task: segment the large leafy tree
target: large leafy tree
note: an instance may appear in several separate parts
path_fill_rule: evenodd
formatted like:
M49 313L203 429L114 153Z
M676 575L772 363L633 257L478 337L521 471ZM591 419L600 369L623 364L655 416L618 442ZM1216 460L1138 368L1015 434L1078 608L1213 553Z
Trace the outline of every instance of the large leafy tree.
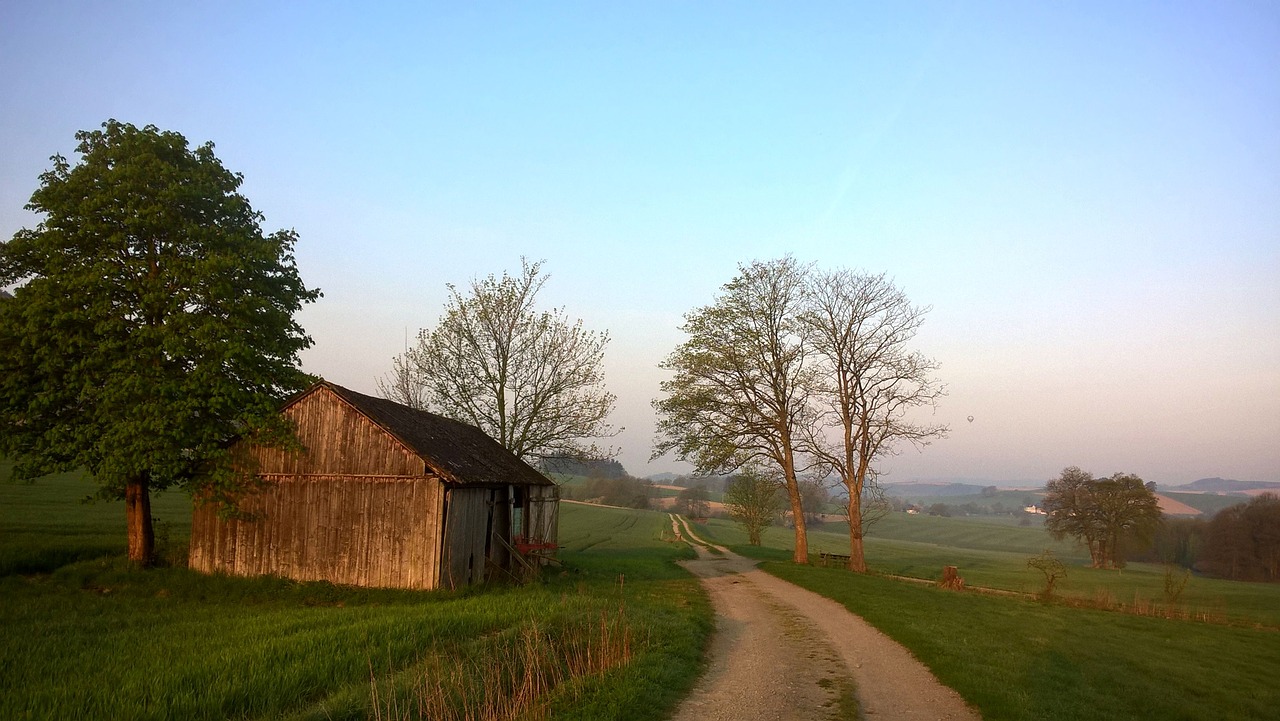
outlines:
M1101 568L1118 568L1124 565L1124 544L1149 542L1161 520L1161 513L1153 489L1133 474L1117 473L1108 478L1094 479L1091 474L1076 467L1068 467L1061 475L1047 484L1043 507L1047 514L1046 527L1056 538L1075 537L1089 550L1093 567Z
M727 284L712 304L688 313L682 329L688 337L661 365L673 374L660 385L664 396L652 402L659 415L654 458L673 451L679 459L692 463L699 474L727 473L751 465L762 466L769 475L778 477L788 496L795 532L794 561L808 563L807 537L798 471L803 465L802 431L809 420L807 390L810 384L802 326L797 321L808 269L789 258L740 266L738 275Z
M519 457L529 460L556 456L599 457L610 455L589 440L610 437L616 433L606 421L617 400L603 385L603 356L609 335L584 329L581 320L570 322L562 309L538 311L536 299L548 276L541 271L541 263L522 260L521 274L473 280L467 294L449 284L450 299L436 327L420 331L418 345L396 359L392 377L381 385L385 396L411 404L421 398L431 410L479 427Z
M233 499L238 481L229 464L227 440L237 434L256 434L267 442L286 442L290 436L276 412L280 399L305 385L297 354L312 343L294 319L294 313L320 295L302 284L293 256L294 231L261 232L262 217L238 191L243 178L222 166L210 142L192 149L181 134L110 120L99 130L78 132L78 164L56 154L26 208L43 216L36 229L22 229L0 247L0 285L17 286L13 298L0 303L0 451L15 460L19 477L85 466L98 481L101 497L126 500L129 559L150 563L153 547L149 492L185 483L204 498Z
M809 426L809 450L831 469L847 489L851 571L866 572L863 540L865 523L876 516L873 508L864 508L864 501L878 497L875 461L897 452L903 443L919 447L946 433L946 425L916 421L915 410L934 407L945 391L933 375L939 364L909 348L928 310L912 304L903 292L882 275L866 275L843 270L810 275L807 301L800 316L813 363L811 398L817 411L815 423Z

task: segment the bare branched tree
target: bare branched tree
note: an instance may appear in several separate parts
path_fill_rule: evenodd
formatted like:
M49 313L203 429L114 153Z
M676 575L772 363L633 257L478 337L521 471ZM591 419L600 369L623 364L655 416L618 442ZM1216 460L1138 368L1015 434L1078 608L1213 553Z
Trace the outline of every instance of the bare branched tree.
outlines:
M877 498L875 461L898 451L904 442L919 448L948 432L945 425L916 422L911 416L917 408L935 406L946 390L933 376L939 364L908 348L929 309L912 305L906 295L882 275L867 275L841 270L810 275L807 304L800 317L812 358L810 398L818 410L815 423L806 427L808 450L838 475L848 494L847 514L850 532L850 570L866 571L863 541L866 522L879 517L864 506L867 498Z
M424 388L429 407L433 411L479 427L525 461L544 456L609 457L613 451L583 441L610 437L617 434L605 421L614 408L616 397L604 389L602 360L609 334L584 330L581 320L569 322L562 309L537 311L535 298L549 277L541 271L542 263L522 260L522 270L516 278L506 274L473 280L466 295L450 283L450 299L436 327L420 331L417 347L408 351L405 374Z
M393 368L386 376L376 379L379 394L384 398L418 410L428 410L428 395L427 388L416 368L412 349L406 348L405 352L392 358Z
M808 563L807 538L797 468L800 463L799 439L807 422L808 372L798 318L808 269L787 258L741 266L738 275L724 287L713 304L687 313L683 329L689 338L674 350L661 366L674 374L660 385L664 396L653 403L659 417L654 458L673 451L681 459L692 463L699 474L728 473L755 462L776 470L789 497L795 528L794 561Z

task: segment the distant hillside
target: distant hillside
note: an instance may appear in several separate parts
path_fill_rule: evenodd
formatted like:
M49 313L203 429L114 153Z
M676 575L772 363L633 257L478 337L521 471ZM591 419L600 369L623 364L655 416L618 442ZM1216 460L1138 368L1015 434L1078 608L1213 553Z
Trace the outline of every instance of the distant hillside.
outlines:
M1248 482L1215 477L1201 479L1185 485L1170 488L1169 490L1206 493L1241 493L1252 490L1269 489L1280 491L1280 483L1274 482Z
M541 469L544 473L612 479L625 477L627 474L622 464L616 460L611 459L595 460L586 460L569 457L546 457L541 460Z
M1197 510L1201 513L1203 518L1208 519L1223 509L1247 501L1248 497L1241 495L1231 495L1215 493L1197 492L1178 492L1161 489L1156 496L1168 498ZM1168 515L1179 515L1167 510L1161 507Z
M884 484L882 487L886 495L902 498L927 496L928 497L953 497L975 495L980 495L984 486L961 483L912 483Z

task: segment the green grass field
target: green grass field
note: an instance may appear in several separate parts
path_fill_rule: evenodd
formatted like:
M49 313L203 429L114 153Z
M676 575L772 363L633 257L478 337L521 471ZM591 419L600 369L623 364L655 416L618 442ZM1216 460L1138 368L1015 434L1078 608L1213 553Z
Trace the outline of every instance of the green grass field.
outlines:
M564 506L561 528L564 565L533 585L431 593L343 588L327 584L206 576L177 565L142 572L125 563L123 506L117 503L79 504L94 488L84 475L64 474L33 485L0 484L0 670L0 718L263 719L460 718L492 711L503 704L530 717L664 719L696 677L712 623L707 599L695 581L671 562L691 550L659 540L667 517L661 514ZM189 535L189 502L181 492L159 496L154 504L172 556L178 559ZM535 700L524 689L541 688Z
M1038 592L1043 578L1026 567L1026 558L1049 546L1062 553L1070 574L1058 591L1068 598L1132 606L1135 599L1164 603L1164 569L1135 563L1122 572L1084 568L1087 558L1069 545L1055 545L1043 530L965 519L904 516L886 519L867 540L867 556L873 575L857 575L842 569L798 566L788 562L794 537L790 529L768 528L762 548L745 546L745 534L733 523L714 519L698 526L698 532L741 553L764 559L767 571L839 601L908 648L989 719L1270 719L1280 704L1280 585L1191 578L1179 605L1206 610L1215 622L1176 620L1016 597L953 592L879 575L890 573L937 580L944 564L956 564L969 583L1023 592ZM847 553L847 530L835 523L809 532L811 550Z
M277 719L462 718L503 702L531 719L665 718L696 679L712 624L711 609L697 582L672 562L692 550L665 540L670 526L664 513L561 504L561 557L565 565L529 586L428 593L355 589L271 579L242 579L194 574L178 564L142 573L124 563L124 518L120 503L79 504L94 488L81 474L61 474L32 485L0 484L0 718ZM886 577L791 565L789 529L769 528L761 549L750 549L735 523L714 519L697 527L708 539L765 559L765 569L840 601L912 650L989 719L1269 718L1280 705L1280 586L1191 578L1179 604L1207 611L1214 623L1164 619L1020 598L949 592ZM1043 530L992 518L941 518L895 514L876 525L866 545L873 572L937 579L944 565L957 565L970 585L1036 593L1043 581L1025 559L1052 547L1070 568L1058 592L1066 598L1122 604L1163 602L1164 569L1135 563L1122 572L1087 569L1085 555L1069 544L1055 544ZM170 559L180 560L189 535L189 502L183 493L166 493L153 502ZM833 522L810 531L811 550L844 552L848 542L844 526ZM530 679L542 691L529 707L518 707Z
M830 568L801 567L781 560L765 562L765 570L838 601L905 646L981 712L984 719L1052 720L1189 719L1271 719L1280 705L1280 685L1275 682L1280 666L1280 633L1073 608L1020 599L949 591Z
M1033 594L1041 592L1045 581L1039 572L1027 568L1027 558L1051 548L1068 568L1068 576L1058 583L1055 593L1066 598L1117 605L1147 607L1158 605L1241 625L1280 627L1280 584L1257 584L1195 576L1190 578L1176 603L1170 603L1165 591L1166 568L1155 564L1132 563L1121 571L1088 568L1088 556L1071 543L1054 541L1042 528L1017 526L990 517L946 518L894 513L875 525L866 539L867 562L874 572L932 580L940 579L944 565L955 565L968 585ZM828 523L809 530L810 552L848 553L847 527L839 523ZM709 539L752 555L740 527L728 520L713 519L701 526ZM794 541L792 531L779 527L767 528L763 545L777 549L790 549Z

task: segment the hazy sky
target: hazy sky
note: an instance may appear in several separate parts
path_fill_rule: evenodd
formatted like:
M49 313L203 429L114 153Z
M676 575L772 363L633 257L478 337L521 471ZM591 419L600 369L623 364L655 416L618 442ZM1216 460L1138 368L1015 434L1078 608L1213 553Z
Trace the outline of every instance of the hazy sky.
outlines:
M0 15L0 238L37 221L22 208L54 152L74 157L74 133L110 118L182 132L194 145L212 139L224 164L245 176L243 192L266 217L265 229L296 228L301 275L325 295L300 318L317 343L303 358L306 370L367 393L409 336L439 317L447 284L518 268L520 255L546 260L545 302L610 333L606 382L618 398L620 460L637 476L682 467L669 457L648 465L660 361L680 342L683 313L709 302L742 262L791 254L802 261L888 273L916 303L933 306L917 347L940 361L950 391L936 417L954 427L950 437L888 461L889 481L949 477L1010 481L1048 479L1068 465L1173 484L1208 476L1280 481L1280 3L921 3L601 3L447 4L372 10L349 3L68 3L7 1Z

